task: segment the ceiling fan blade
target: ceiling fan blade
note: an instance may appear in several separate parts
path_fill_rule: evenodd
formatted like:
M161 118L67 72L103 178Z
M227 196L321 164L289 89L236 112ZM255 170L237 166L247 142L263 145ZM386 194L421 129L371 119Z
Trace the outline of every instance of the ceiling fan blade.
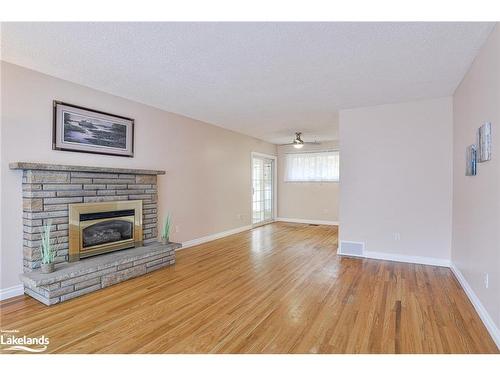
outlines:
M303 144L317 145L321 145L321 142L317 141L312 141L314 142L303 142ZM276 144L279 146L294 145L294 143L286 143L284 144Z

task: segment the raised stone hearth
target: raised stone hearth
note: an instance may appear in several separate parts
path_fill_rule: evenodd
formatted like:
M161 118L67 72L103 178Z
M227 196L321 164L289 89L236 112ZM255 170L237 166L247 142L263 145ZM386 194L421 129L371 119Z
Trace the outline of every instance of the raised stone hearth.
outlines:
M166 171L123 168L112 168L17 162L9 164L12 170L22 170L23 220L23 257L24 273L21 277L25 287L25 293L48 305L67 300L174 263L175 259L174 250L181 246L177 244L161 245L156 242L158 234L157 175L164 175ZM96 256L73 263L68 263L69 247L69 205L79 203L126 201L142 201L142 238L144 246ZM50 219L52 223L51 241L56 250L56 272L43 275L38 270L41 263L41 234L43 227Z
M71 299L112 285L144 274L175 263L175 249L180 248L181 244L173 243L165 244L155 243L153 245L134 248L97 256L76 262L57 265L55 273L45 274L37 271L21 274L21 279L25 287L25 293L47 305L51 305Z

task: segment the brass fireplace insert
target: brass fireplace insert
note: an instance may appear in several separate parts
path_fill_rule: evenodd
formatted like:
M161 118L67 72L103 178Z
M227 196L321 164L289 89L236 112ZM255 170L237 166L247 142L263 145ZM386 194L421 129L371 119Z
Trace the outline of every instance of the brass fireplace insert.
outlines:
M142 200L123 201L69 204L69 261L72 262L91 256L133 247L142 246L143 242L142 215Z

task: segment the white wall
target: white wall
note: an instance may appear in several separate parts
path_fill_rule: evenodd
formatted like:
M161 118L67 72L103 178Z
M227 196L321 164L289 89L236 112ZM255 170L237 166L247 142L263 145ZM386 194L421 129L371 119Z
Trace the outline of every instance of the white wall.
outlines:
M319 145L306 145L298 151L292 146L278 146L278 216L281 218L315 221L338 222L338 216L339 182L284 182L285 162L285 154L291 152L316 151L325 150L338 149L338 141L323 142Z
M452 188L452 98L435 99L346 110L340 112L340 157L341 173L339 217L340 221L340 240L365 242L365 252L386 253L393 256L433 258L439 263L446 263L450 258L451 242ZM400 240L395 240L394 233L400 233Z
M498 24L475 60L472 66L455 92L453 104L454 116L454 139L453 226L452 261L462 274L496 325L497 342L500 344L500 175L500 28ZM478 165L478 174L472 178L464 176L465 164L465 146L476 142L476 130L485 121L492 122L492 160ZM489 274L489 289L485 288L484 277Z
M22 272L22 221L21 172L9 170L8 162L25 161L98 166L161 169L167 170L166 176L159 176L159 197L160 219L167 211L172 214L174 225L179 226L180 231L172 235L172 240L181 242L251 224L251 152L255 151L275 155L277 146L208 124L131 101L46 75L14 65L1 62L1 108L1 182L2 186L1 225L3 234L1 241L1 269L0 290L19 284L18 274ZM135 158L128 158L59 151L52 150L52 103L54 99L130 117L135 119ZM238 214L244 215L239 220Z

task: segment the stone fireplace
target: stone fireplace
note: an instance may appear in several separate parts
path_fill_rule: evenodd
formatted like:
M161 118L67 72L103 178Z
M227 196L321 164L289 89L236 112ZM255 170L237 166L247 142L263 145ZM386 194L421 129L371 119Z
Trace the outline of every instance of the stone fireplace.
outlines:
M175 263L175 249L181 245L173 243L162 245L157 242L158 209L157 204L157 177L166 171L122 168L110 168L17 162L9 164L12 170L22 170L23 215L23 257L24 273L21 277L27 294L48 305L64 301ZM52 225L51 241L56 251L56 271L51 274L41 274L39 270L41 262L41 233L44 225L50 221Z
M147 244L156 241L157 235L157 175L163 175L164 171L132 169L89 167L17 162L9 164L11 169L19 169L23 171L22 180L23 208L23 260L25 272L29 272L40 267L40 251L42 226L50 220L53 225L52 241L57 251L56 263L69 262L69 208L71 204L97 203L138 200L142 201L142 219L143 243Z

